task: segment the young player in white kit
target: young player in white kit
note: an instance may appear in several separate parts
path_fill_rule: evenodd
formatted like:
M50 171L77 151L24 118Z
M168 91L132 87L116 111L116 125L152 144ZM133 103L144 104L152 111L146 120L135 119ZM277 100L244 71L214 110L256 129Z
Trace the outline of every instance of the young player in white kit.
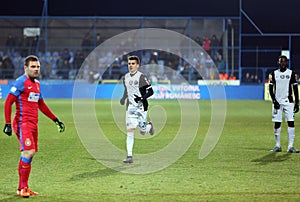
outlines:
M148 103L147 98L153 95L153 90L150 83L148 79L145 75L138 71L140 64L140 60L138 56L128 56L128 66L129 72L124 76L123 80L124 88L124 92L123 96L120 101L120 104L123 105L125 104L125 100L127 99L126 108L126 119L127 135L126 144L127 154L127 158L122 161L125 163L133 163L132 154L133 147L134 141L134 132L137 126L139 126L141 134L145 134L150 133L152 136L154 133L154 129L152 123L150 122L147 123Z
M282 116L283 112L288 125L288 145L287 152L292 153L299 153L299 150L295 149L293 145L295 137L294 116L299 110L298 84L296 78L295 72L287 68L288 60L285 55L280 56L278 61L279 69L273 71L271 75L271 79L269 85L269 89L270 95L272 99L273 104L272 113L272 120L274 123L275 147L270 151L275 152L281 152L282 150L280 142L280 135L281 129ZM293 100L292 91L294 93L295 103Z

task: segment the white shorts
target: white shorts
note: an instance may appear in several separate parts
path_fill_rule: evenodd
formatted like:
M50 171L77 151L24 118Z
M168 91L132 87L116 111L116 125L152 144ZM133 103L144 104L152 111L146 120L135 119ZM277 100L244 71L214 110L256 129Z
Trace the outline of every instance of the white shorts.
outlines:
M129 105L127 110L126 113L126 124L127 130L130 129L134 129L138 126L139 126L141 131L145 131L146 130L147 112L148 111L144 111L143 106L139 107L133 106L134 105Z
M282 122L282 115L284 112L285 120L286 121L294 121L294 103L292 103L286 102L288 103L280 104L280 109L274 109L274 105L272 105L272 122Z

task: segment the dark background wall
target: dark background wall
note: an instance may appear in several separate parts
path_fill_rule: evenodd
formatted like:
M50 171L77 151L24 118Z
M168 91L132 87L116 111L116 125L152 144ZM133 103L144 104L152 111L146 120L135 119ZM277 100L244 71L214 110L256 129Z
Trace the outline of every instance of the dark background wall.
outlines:
M163 1L159 0L144 1L140 0L129 0L125 1L121 0L87 0L83 1L73 0L48 0L48 14L51 16L99 16L240 16L240 6L249 16L264 32L291 33L300 33L300 26L297 26L297 22L300 18L299 5L298 1L294 0L281 1L279 0L206 0L167 0ZM41 16L44 1L40 0L34 1L12 0L14 1L1 1L0 15L16 15Z
M129 0L125 1L121 0L87 0L83 1L73 0L48 0L48 15L51 16L238 16L242 15L242 33L246 33L267 34L271 33L276 34L300 34L300 27L298 23L300 16L298 1L294 0L282 1L278 0L189 0L181 1L183 0L153 0L149 1L135 0ZM8 15L23 16L41 16L42 14L44 1L40 0L36 1L29 1L15 0L13 1L3 1L0 7L0 15L4 16ZM262 38L259 40L255 38L244 40L242 45L255 47L258 43L267 47L274 46L285 49L290 45L285 38L269 37L268 39ZM292 37L291 49L292 51L293 66L300 66L300 37L296 35ZM261 62L266 57L262 54L259 59ZM248 66L252 66L250 58ZM252 61L253 64L256 62Z

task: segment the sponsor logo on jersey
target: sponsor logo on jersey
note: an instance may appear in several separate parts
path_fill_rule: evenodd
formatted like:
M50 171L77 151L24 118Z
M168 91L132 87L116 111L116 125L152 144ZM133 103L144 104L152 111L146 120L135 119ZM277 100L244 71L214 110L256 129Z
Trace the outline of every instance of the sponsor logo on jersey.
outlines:
M31 102L38 102L40 95L39 93L31 92L30 92L28 97L28 101Z
M136 79L134 82L134 85L137 85L138 83L138 81Z

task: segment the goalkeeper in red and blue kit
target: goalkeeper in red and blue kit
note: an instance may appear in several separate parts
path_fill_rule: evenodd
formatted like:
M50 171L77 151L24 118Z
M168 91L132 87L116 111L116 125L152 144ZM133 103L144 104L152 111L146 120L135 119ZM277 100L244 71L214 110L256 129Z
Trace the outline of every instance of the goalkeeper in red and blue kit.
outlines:
M54 121L58 128L59 132L64 132L65 128L64 124L53 114L44 101L40 89L40 84L37 79L40 73L40 63L38 57L31 55L26 57L24 63L24 74L15 80L5 101L4 110L5 119L6 123L4 127L3 132L9 136L12 134L12 127L17 137L20 147L21 154L18 167L19 179L19 184L17 192L18 195L25 198L32 196L38 195L38 193L31 190L28 185L28 181L31 169L31 163L35 153L38 151L38 110ZM12 125L11 123L12 105L15 103L16 109Z

